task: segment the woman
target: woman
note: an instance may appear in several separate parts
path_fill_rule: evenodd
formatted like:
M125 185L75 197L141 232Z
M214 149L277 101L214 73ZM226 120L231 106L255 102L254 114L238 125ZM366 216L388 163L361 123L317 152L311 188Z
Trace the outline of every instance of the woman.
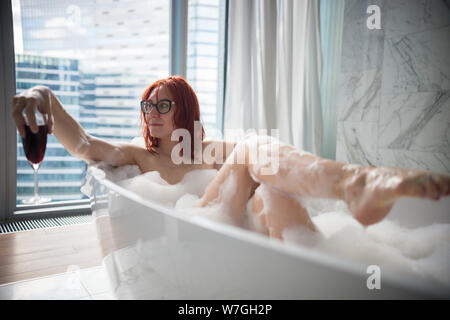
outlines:
M179 183L187 172L197 169L219 169L218 174L207 187L201 201L202 207L221 202L226 205L234 224L242 226L245 221L246 208L249 198L251 206L248 218L250 229L281 239L283 229L288 226L302 225L311 230L316 230L306 210L293 196L298 195L302 196L339 199L344 200L356 219L365 226L376 223L386 216L397 199L402 196L422 197L436 199L450 194L450 177L419 171L395 168L362 167L326 160L298 150L289 145L281 144L279 148L279 170L270 174L262 174L262 169L270 167L272 163L256 164L249 161L249 155L256 148L265 148L275 141L271 140L256 144L245 138L237 143L222 141L224 154L217 154L213 163L208 162L175 164L171 158L172 150L179 142L171 140L172 132L178 128L187 129L194 140L194 121L200 121L198 100L192 88L181 76L171 76L154 83L143 93L141 105L141 118L146 148L127 143L114 144L89 135L66 111L51 90L40 85L12 98L13 116L21 136L25 135L23 110L29 119L31 131L37 132L34 114L36 106L48 123L49 130L71 154L85 160L104 161L112 166L137 165L143 173L156 170L170 184ZM236 163L235 158L238 154L245 155L243 163ZM227 189L227 198L221 192L226 184L233 186ZM202 141L203 149L215 141Z

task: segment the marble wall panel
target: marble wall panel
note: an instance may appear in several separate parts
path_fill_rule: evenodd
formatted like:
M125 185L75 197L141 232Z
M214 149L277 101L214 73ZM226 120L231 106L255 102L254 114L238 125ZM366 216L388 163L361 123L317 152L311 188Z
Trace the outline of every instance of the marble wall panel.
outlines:
M386 9L386 13L385 34L386 38L400 36L421 31L439 28L450 25L450 2L441 0L390 0L385 3Z
M363 0L361 1L346 1L344 17L343 40L341 62L341 72L351 72L381 68L382 64L384 43L384 31L385 1L380 0L374 1ZM381 12L381 30L374 29L372 30L367 28L367 18L371 15L366 12L369 5L379 5Z
M338 107L339 105L338 120L341 121L378 121L380 100L381 84L381 69L375 69L366 71L346 73L342 73L339 80Z
M370 16L367 12L367 8L371 5L376 5L380 7L381 13L381 21L383 27L383 17L386 12L386 8L387 8L386 4L392 0L345 0L344 19L344 23L358 20L362 19L366 19Z
M404 167L450 174L450 0L392 0L386 1L346 0L339 92L338 133L337 139L336 160L340 161L365 165L383 165L397 167ZM382 30L369 30L366 25L367 15L366 10L369 4L381 5L382 13Z
M382 102L380 108L379 133L378 147L383 148L398 149L414 151L439 152L443 152L450 153L450 91L444 92L432 92L400 94L386 94L382 95Z
M377 152L377 165L379 166L400 167L418 170L425 170L435 172L437 173L450 175L450 153L440 153L426 152L403 150L384 149L380 148Z
M342 122L338 122L338 130L336 154L336 160L342 162L364 165L375 165L377 161L377 136L378 126L376 122Z
M403 36L390 38L386 39L384 46L382 89L383 92L413 92L442 91L450 89L450 27L435 29Z

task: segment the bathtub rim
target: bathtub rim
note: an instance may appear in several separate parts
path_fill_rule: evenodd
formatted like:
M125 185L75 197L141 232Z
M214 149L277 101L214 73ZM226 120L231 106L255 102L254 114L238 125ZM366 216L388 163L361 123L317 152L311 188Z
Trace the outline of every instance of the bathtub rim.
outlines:
M255 232L198 216L183 216L181 211L169 208L155 202L143 198L137 194L122 187L113 181L107 179L104 170L90 165L87 171L87 176L90 176L100 184L107 188L109 193L111 190L139 204L169 216L175 219L179 219L186 223L194 225L201 228L220 233L222 235L251 243L257 246L261 246L268 250L280 252L296 259L305 259L309 262L315 264L324 265L336 270L360 278L365 281L370 275L364 271L369 266L357 261L349 260L318 250L311 250L299 244L283 243L281 240L273 239ZM392 272L389 270L382 270L382 282L388 283L393 287L407 290L418 294L422 294L432 298L450 298L450 289L438 283L432 283L423 279L418 279L412 275L407 276ZM104 216L93 216L93 223L97 223L97 219ZM412 278L416 281L411 282Z

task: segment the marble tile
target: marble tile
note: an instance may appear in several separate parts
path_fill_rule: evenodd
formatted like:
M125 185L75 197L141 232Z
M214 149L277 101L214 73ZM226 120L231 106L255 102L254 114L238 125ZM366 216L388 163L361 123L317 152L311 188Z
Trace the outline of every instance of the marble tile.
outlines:
M345 3L344 16L344 20L353 21L361 19L367 19L368 15L367 12L367 8L371 5L378 5L381 10L381 19L383 22L383 15L386 10L386 3L392 0L384 1L386 0L346 0Z
M366 24L366 19L363 19L344 24L344 30L342 46L341 67L341 72L351 72L367 70L381 68L383 63L384 41L384 30L368 30Z
M438 172L448 174L450 163L450 54L450 2L446 0L392 0L386 1L346 0L344 19L343 42L338 102L338 128L336 160L367 165L373 164L378 165L401 166ZM380 5L382 30L369 30L366 25L368 15L366 11L370 4Z
M346 73L341 73L339 83L338 92L338 104L339 108L338 119L340 121L378 121L381 85L381 70L379 69L365 71Z
M450 90L450 43L449 38L450 30L450 26L442 28L435 29L403 36L386 39L384 46L383 71L382 82L382 92L395 92L397 93L435 91Z
M376 29L372 30L367 28L367 19L370 15L366 13L367 7L372 4L379 5L381 10L381 17L384 16L384 1L347 1L344 16L344 20L342 46L341 67L341 72L351 72L381 68L383 56L384 38L384 19L381 18L381 29Z
M380 148L397 149L415 151L450 153L450 91L444 92L426 92L403 94L383 94L380 109L379 134L378 144Z
M67 273L51 276L35 279L17 282L0 286L0 300L56 300L80 299L89 296L88 292L84 288L79 280L72 271Z
M377 158L377 132L378 124L375 122L344 122L340 121L338 124L337 149L336 150L336 160L342 162L364 165L375 165Z
M377 156L379 160L377 165L408 168L419 170L424 170L450 175L450 153L438 153L402 150L384 149L379 149Z
M438 0L390 0L386 2L386 14L385 34L386 38L406 35L407 34L419 32L426 30L439 28L450 25L450 4L448 1Z

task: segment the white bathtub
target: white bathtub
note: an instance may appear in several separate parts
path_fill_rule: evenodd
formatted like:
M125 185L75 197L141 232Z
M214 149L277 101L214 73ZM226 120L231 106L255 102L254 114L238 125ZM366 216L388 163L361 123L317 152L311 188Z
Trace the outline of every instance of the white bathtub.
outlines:
M147 201L104 178L100 170L91 166L88 176L91 193L92 209L103 254L103 263L107 271L114 293L118 299L350 299L369 299L450 298L449 288L428 282L418 277L409 277L399 273L393 274L381 269L381 288L369 290L367 284L367 265L362 265L302 246L288 245L256 233L200 218L185 218L176 212L153 202ZM403 198L396 204L388 218L395 219L404 225L413 227L433 223L449 223L450 197L437 202Z

